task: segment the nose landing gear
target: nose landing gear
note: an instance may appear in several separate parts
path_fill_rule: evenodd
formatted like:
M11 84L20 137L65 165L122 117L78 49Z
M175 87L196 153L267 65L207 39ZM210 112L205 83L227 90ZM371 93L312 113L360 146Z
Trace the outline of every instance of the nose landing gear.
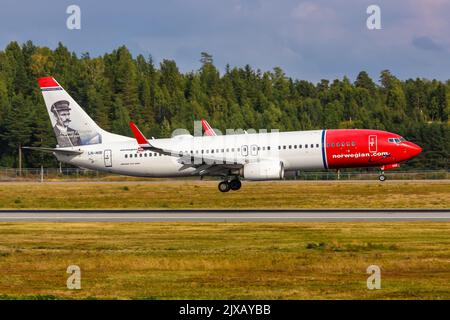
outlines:
M241 185L241 181L237 178L235 178L231 180L225 180L219 183L218 187L219 191L223 192L227 192L231 190L235 191L240 189L242 184Z
M384 174L384 168L383 166L380 170L379 181L384 182L386 180L386 176Z

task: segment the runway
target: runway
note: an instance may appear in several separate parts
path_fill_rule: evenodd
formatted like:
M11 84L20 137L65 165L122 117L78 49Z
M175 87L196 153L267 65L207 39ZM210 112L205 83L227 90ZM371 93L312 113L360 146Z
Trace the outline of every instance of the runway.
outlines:
M441 209L437 210L427 209L377 209L373 210L359 209L333 209L329 210L321 209L300 209L298 210L4 210L0 211L0 222L38 221L57 222L354 222L358 221L373 222L418 221L450 221L450 209Z

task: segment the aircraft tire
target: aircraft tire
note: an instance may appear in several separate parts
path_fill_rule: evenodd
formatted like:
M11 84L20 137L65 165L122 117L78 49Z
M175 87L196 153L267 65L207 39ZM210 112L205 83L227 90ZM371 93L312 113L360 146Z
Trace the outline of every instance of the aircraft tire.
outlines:
M229 184L231 189L231 190L235 191L240 189L242 184L241 185L241 181L238 179L234 179L232 180L231 180Z
M219 183L218 187L219 191L223 192L227 192L230 191L230 185L228 181L223 181Z

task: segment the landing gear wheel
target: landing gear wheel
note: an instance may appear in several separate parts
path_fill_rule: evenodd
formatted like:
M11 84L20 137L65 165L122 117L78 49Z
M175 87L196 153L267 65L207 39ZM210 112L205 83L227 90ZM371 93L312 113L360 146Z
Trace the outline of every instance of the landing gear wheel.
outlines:
M231 190L235 191L240 189L242 184L241 185L241 181L238 179L234 179L232 180L231 180L229 184L231 189Z
M223 192L227 192L230 191L230 185L228 181L223 181L219 183L218 187L219 191Z
M382 182L384 182L386 179L385 175L383 174L382 173L379 177L379 180Z

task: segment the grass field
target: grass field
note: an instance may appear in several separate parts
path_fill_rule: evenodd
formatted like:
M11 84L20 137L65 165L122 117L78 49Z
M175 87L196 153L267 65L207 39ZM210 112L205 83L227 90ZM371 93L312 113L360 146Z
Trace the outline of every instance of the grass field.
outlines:
M130 182L79 182L47 183L0 183L0 209L43 208L177 208L450 208L450 181L389 181L382 183L377 181L359 182L303 182L297 181L261 182L244 182L241 190L236 192L220 193L217 189L217 182L209 181L164 181Z
M365 223L352 223L46 223L0 223L0 298L51 298L188 299L382 299L450 299L450 223ZM66 289L66 267L74 264L81 268L81 290ZM368 290L366 268L374 264L381 267L381 290Z

